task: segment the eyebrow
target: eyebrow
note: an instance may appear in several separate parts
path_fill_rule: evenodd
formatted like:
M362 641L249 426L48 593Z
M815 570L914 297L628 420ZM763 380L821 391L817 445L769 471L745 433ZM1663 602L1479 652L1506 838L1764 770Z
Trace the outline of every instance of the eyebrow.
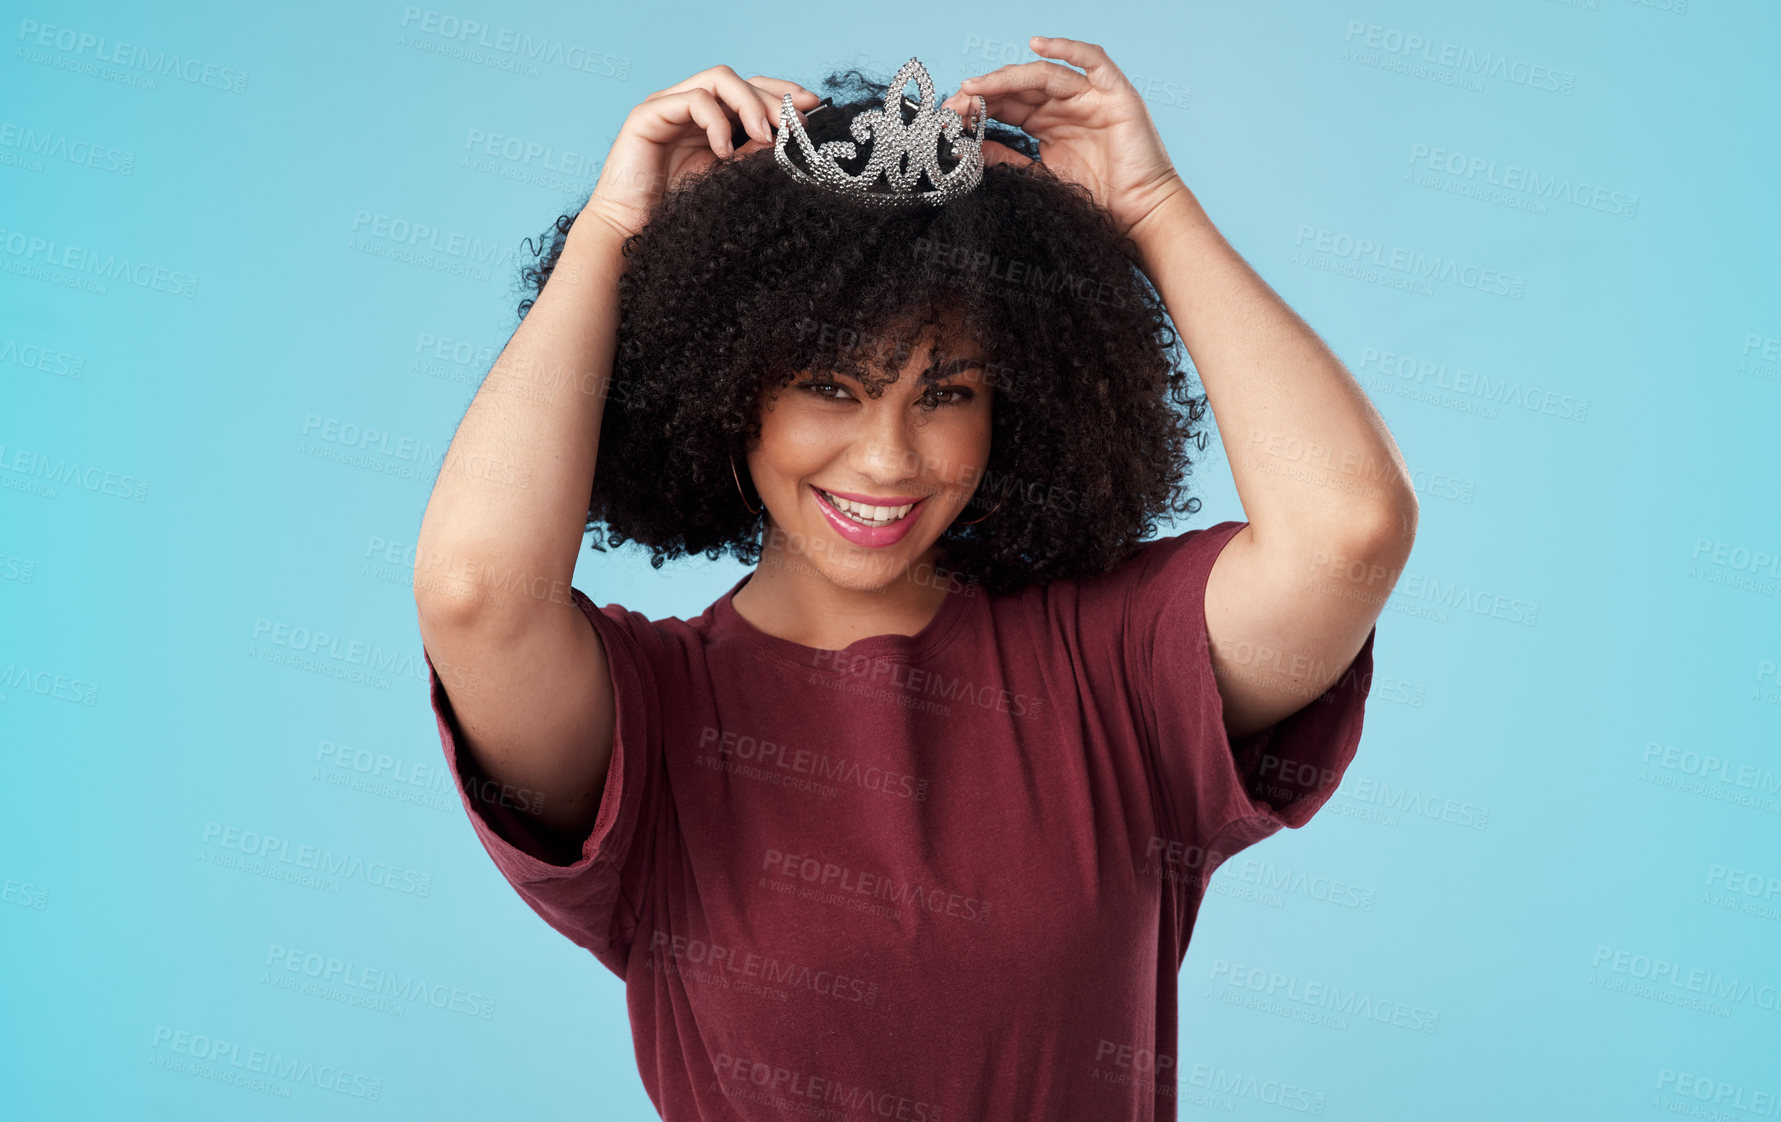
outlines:
M944 377L960 374L970 369L987 369L987 358L983 356L967 356L965 357L950 357L938 362L931 362L924 373L937 373L937 376Z
M970 356L966 357L953 357L930 363L927 367L918 373L918 379L938 379L956 376L973 369L987 370L988 360L986 356ZM860 379L849 373L837 369L820 373L808 372L807 377L823 380L838 378L858 383Z

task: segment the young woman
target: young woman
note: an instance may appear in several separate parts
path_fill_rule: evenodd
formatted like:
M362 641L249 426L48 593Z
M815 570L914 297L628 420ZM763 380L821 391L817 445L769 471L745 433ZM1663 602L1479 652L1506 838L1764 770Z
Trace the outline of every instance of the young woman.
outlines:
M1229 854L1310 817L1332 795L1360 740L1376 619L1411 546L1418 507L1393 439L1341 363L1224 241L1171 163L1138 94L1098 45L1034 38L1039 60L970 79L945 109L991 116L980 181L935 199L876 199L794 174L770 149L791 119L813 141L873 141L852 127L888 87L832 76L868 92L847 102L719 65L648 97L629 114L586 206L547 234L521 321L457 430L424 518L415 590L439 730L475 830L501 872L538 914L624 980L639 1070L650 1098L668 1121L804 1117L984 1120L1173 1118L1177 1043L1177 975L1210 875ZM669 557L730 554L755 567L698 617L651 619L569 587L583 532ZM1209 398L1247 518L1144 542L1163 516L1198 510L1181 485ZM939 144L934 170L950 178L970 157L968 132L923 133L926 97L906 133L879 117L879 142ZM1197 366L1207 397L1187 397L1179 344Z

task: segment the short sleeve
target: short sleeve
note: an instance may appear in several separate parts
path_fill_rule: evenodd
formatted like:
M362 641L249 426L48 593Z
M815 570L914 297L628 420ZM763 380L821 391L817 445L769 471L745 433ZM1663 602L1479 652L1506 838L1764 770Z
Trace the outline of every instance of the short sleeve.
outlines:
M579 859L569 865L551 864L525 810L529 793L505 788L483 775L472 757L459 751L460 728L449 697L429 654L423 651L429 673L430 692L445 758L475 833L499 870L522 899L552 927L593 954L620 976L638 920L633 902L625 902L625 870L634 847L644 843L650 793L660 788L660 754L651 743L659 737L654 676L635 629L649 624L642 616L614 604L599 610L580 590L571 588L571 597L601 638L610 668L615 701L615 733L613 751L595 824L582 843Z
M1229 521L1149 543L1133 563L1138 567L1128 592L1126 634L1129 682L1144 694L1137 703L1154 773L1159 779L1159 814L1197 870L1200 890L1223 860L1285 827L1300 828L1332 797L1357 750L1372 676L1375 627L1331 687L1276 723L1232 741L1224 729L1222 700L1212 668L1204 600L1210 571L1221 551L1247 522Z

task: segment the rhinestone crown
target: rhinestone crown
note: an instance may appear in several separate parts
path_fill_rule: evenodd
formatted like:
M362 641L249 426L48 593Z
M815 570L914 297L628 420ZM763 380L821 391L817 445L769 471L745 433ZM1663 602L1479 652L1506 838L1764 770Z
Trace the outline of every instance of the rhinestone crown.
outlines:
M838 166L837 159L858 159L857 143L837 139L815 146L797 117L790 94L783 96L775 148L776 161L796 180L823 187L872 206L941 205L971 191L981 181L983 136L987 115L984 97L976 94L975 135L961 135L965 123L952 108L937 110L934 86L925 67L913 56L898 70L886 92L883 108L861 111L849 125L855 142L873 141L869 159L858 175L849 175ZM940 138L950 140L950 153L959 161L950 172L942 173L938 165ZM788 139L796 140L810 172L795 167L788 153ZM922 93L919 105L903 95L908 82L913 79ZM889 184L889 192L871 190L881 173ZM916 108L914 121L903 121L902 104ZM934 188L922 189L918 184L924 171ZM814 113L830 106L826 103L809 112Z

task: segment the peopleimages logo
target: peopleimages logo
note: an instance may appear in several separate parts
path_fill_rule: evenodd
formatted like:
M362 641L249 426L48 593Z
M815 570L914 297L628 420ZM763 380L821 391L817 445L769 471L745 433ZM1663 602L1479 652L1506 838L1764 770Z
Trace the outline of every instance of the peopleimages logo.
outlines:
M1438 1031L1440 1012L1408 1002L1383 998L1333 983L1215 958L1209 978L1223 983L1239 994L1244 991L1279 1008L1324 1015L1293 1018L1334 1028L1347 1028L1346 1019L1368 1021L1432 1035ZM1264 1008L1262 1003L1251 1007Z
M596 179L603 159L596 153L562 149L540 142L472 127L468 130L465 145L467 155L494 158L521 165L530 170L555 173L573 180L591 180Z
M132 175L136 159L133 153L79 138L73 138L51 131L40 131L14 122L0 122L0 148L20 154L16 159L0 151L0 162L20 163L36 171L42 171L41 159L59 160L74 165L125 175Z
M17 338L0 338L0 364L16 365L50 375L75 380L82 380L87 361L84 356L28 342L21 343Z
M987 922L992 907L989 901L930 885L925 885L842 865L821 855L787 853L773 847L764 851L761 868L765 875L802 883L817 892L833 894L839 899L863 898L973 921ZM784 891L784 886L778 882L763 885L773 891ZM895 919L896 913L879 913Z
M1302 252L1311 251L1362 267L1399 274L1408 285L1422 284L1416 291L1432 296L1427 281L1442 281L1482 293L1522 300L1525 289L1525 277L1400 246L1389 246L1380 241L1303 223L1299 225L1294 243L1295 249ZM1315 266L1315 259L1300 260L1296 253L1294 262Z
M426 682L428 677L410 649L384 649L379 645L336 633L256 616L251 633L253 640L270 644L286 651L346 667L358 668L368 672ZM283 661L276 657L264 661Z
M1386 388L1388 392L1398 392L1402 385L1434 391L1443 391L1461 397L1566 421L1583 422L1588 418L1589 400L1556 389L1521 383L1514 375L1496 375L1472 370L1418 354L1408 354L1375 346L1364 346L1356 367L1363 372L1376 372L1380 377L1369 379L1368 389ZM1494 418L1498 413L1490 408L1487 417Z
M836 971L782 960L770 954L656 929L651 938L652 970L658 960L664 969L677 969L699 981L710 981L754 991L778 1001L788 998L787 987L866 1006L877 1006L881 993L877 982ZM705 968L701 970L686 970L684 964Z
M356 855L336 852L313 844L294 843L278 836L207 820L203 832L204 845L227 851L242 858L257 859L344 880L357 880L367 885L405 894L425 897L430 895L432 875L382 861L367 861ZM227 865L229 861L212 861L216 864Z
M404 8L401 23L406 34L398 38L398 44L476 62L488 61L480 52L509 56L509 64L501 68L510 70L516 65L543 63L619 80L628 79L632 60L546 35L536 35L503 27L492 27L480 21L430 9L409 6ZM428 46L411 37L416 33L430 37ZM538 76L535 67L527 75Z
M714 750L717 757L812 777L816 781L832 785L843 785L918 802L926 801L929 781L910 775L831 756L825 752L782 744L748 735L706 726L702 731L698 747L703 750Z
M822 651L812 659L811 666L839 671L856 680L868 684L884 683L913 694L937 697L947 701L967 700L979 707L1022 717L1036 714L1043 699L1008 690L992 683L982 685L957 677L951 677L936 671L913 667L893 659L877 658L866 655L849 655L842 651Z
M200 279L195 275L115 254L107 254L16 230L0 229L0 253L22 264L40 265L65 270L82 278L97 281L120 281L137 287L187 298L195 297Z
M0 485L15 490L31 489L21 484L36 484L46 498L56 498L58 486L78 486L89 491L135 502L145 502L149 483L140 477L62 457L55 457L29 449L0 443Z
M482 1020L493 1020L497 1003L495 998L394 969L376 967L272 942L268 947L264 965L271 971L350 991L353 998L365 995L425 1005Z
M472 236L440 229L429 224L360 209L355 211L351 227L353 232L451 256L468 258L482 264L510 265L515 261L513 249L498 243L486 243Z
M1455 179L1533 196L1541 200L1570 203L1574 206L1629 219L1636 217L1639 196L1557 174L1544 174L1536 169L1510 162L1500 164L1494 159L1419 142L1412 144L1409 161L1411 168L1442 174Z
M24 690L41 696L89 707L97 705L99 685L71 676L16 663L8 663L0 672L0 685L9 690Z
M300 431L304 437L342 446L360 452L367 452L426 465L436 471L444 458L444 449L423 438L390 433L383 429L306 412Z
M86 71L86 64L109 64L129 73L130 84L156 89L153 77L171 77L193 84L239 94L245 93L249 76L244 71L161 50L156 50L74 29L44 24L32 19L22 19L16 39L22 46L18 57L67 69ZM61 57L46 54L50 50L59 52Z
M941 1122L942 1106L889 1092L721 1052L713 1058L713 1070L719 1081L718 1087L725 1096L760 1102L782 1113L805 1113L832 1118L843 1114L869 1115L906 1122Z
M1479 77L1497 78L1532 89L1569 95L1574 92L1575 74L1489 51L1479 51L1450 42L1438 42L1429 36L1349 19L1344 39L1351 61L1377 66L1379 57L1398 60L1420 68L1426 65L1443 68L1456 77L1462 76L1475 81Z
M1643 985L1606 985L1593 974L1590 984L1714 1013L1719 1016L1731 1016L1731 1006L1746 1006L1770 1013L1781 1012L1781 986L1759 968L1754 978L1729 975L1711 969L1692 966L1648 954L1600 944L1595 947L1591 963L1592 971Z
M172 1026L158 1025L154 1032L150 1065L172 1071L188 1073L288 1097L288 1087L264 1085L265 1081L252 1079L257 1075L375 1102L380 1099L383 1079L355 1072L340 1065L318 1064L307 1058L282 1054L278 1050L243 1045L225 1039Z

